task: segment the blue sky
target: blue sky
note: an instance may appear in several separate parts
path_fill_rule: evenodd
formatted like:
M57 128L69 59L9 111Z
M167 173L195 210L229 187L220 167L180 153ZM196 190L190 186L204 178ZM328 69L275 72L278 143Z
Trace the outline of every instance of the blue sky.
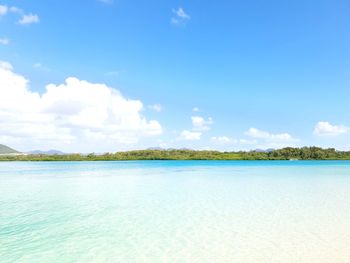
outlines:
M112 151L153 147L232 150L312 145L350 150L350 2L344 0L330 1L153 1L97 0L75 1L19 1L0 1L0 59L2 63L0 111L0 142L24 150L57 148L66 151ZM17 107L13 99L18 96L26 102ZM49 92L47 84L55 84ZM67 78L76 79L68 84ZM107 89L109 95L101 97ZM20 79L29 81L24 84ZM103 88L97 84L106 84Z

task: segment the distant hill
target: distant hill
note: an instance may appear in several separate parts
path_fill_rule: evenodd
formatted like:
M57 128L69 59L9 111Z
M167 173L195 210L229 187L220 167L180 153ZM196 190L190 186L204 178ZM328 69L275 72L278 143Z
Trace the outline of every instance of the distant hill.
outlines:
M0 154L14 154L19 153L19 152L5 145L1 144L0 145Z
M48 155L64 155L65 153L58 150L56 150L52 149L52 150L45 151L39 150L34 150L27 153L32 154Z
M269 149L256 149L253 151L258 152L264 152L268 153L273 151L276 149L272 148L267 148Z
M159 147L150 147L145 150L165 150L163 148Z

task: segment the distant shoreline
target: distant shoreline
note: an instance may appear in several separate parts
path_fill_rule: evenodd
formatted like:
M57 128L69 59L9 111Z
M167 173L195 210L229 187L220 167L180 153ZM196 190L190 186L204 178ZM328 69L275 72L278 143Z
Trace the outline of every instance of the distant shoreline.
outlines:
M230 152L208 151L182 150L138 150L122 152L100 154L98 155L93 153L87 154L57 154L53 155L39 154L16 154L8 155L4 154L0 155L0 161L123 161L158 160L243 160L287 160L291 161L306 160L350 160L350 151L338 151L332 148L326 149L315 147L310 147L294 148L288 147L282 149L267 151L248 151Z

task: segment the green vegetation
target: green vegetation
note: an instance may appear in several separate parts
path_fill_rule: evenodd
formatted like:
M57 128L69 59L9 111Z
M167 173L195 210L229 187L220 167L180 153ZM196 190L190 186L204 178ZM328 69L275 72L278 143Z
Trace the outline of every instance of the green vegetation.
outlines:
M5 145L0 144L0 154L13 154L18 153L17 151Z
M350 160L350 152L342 151L338 151L332 148L328 149L324 149L317 147L313 147L293 148L289 147L281 149L267 152L255 151L243 152L245 151L233 152L205 151L183 150L142 150L122 152L112 153L108 153L100 155L96 155L92 153L87 155L79 154L51 155L36 154L28 155L0 155L0 161L92 161L133 160L289 160L293 159L304 160Z

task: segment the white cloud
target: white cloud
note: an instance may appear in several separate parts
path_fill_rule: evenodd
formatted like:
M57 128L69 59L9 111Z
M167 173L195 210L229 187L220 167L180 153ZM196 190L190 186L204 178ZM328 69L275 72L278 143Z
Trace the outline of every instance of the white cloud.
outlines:
M149 105L148 108L153 110L157 112L161 112L162 110L162 106L159 104L155 104L153 105Z
M0 69L8 70L12 70L13 68L13 66L9 63L5 61L0 61Z
M314 129L314 134L320 136L336 136L347 133L348 132L350 128L340 125L333 125L326 121L321 121L317 123Z
M5 5L0 5L0 16L6 15L8 11L8 7Z
M172 24L177 25L186 24L191 18L184 10L183 8L179 7L177 10L175 9L172 10L174 16L172 17L171 22Z
M39 23L40 20L39 19L38 15L34 14L31 14L31 13L27 15L23 15L21 19L17 22L20 24L25 25L35 23Z
M66 79L65 83L58 85L52 84L46 85L46 91L41 95L29 89L28 80L13 71L11 64L0 61L0 138L17 143L21 142L21 146L37 148L44 145L68 149L76 151L91 151L118 150L117 145L134 144L144 137L159 135L163 132L159 122L155 120L147 120L141 113L143 106L142 101L127 99L117 90L109 87L104 84L95 84L72 77Z
M202 132L206 131L210 129L210 126L213 122L212 118L209 117L206 121L203 117L197 116L192 116L191 118L193 127L192 130L192 131L187 130L183 130L180 135L180 139L187 140L200 140L202 135Z
M4 45L8 45L10 43L9 39L5 38L0 38L0 44Z
M21 16L21 17L18 21L19 24L23 25L35 23L39 23L39 16L36 14L28 13L30 14L25 14L25 12L21 9L15 6L13 6L9 7L5 5L0 5L0 16L6 15L9 12L16 14Z
M254 128L251 128L244 134L254 139L254 143L257 147L262 148L281 148L289 146L295 146L295 143L299 141L299 139L293 137L288 133L283 133L275 134L265 131Z
M227 143L236 142L231 139L225 136L221 136L215 137L216 136L212 137L211 136L211 140L215 143L219 143L223 144Z
M272 140L277 141L287 141L285 142L291 141L295 141L298 139L293 138L290 134L286 133L274 134L254 128L250 128L245 134L250 137L258 139Z
M193 116L191 117L192 121L193 129L199 131L205 131L210 129L210 124L211 126L213 124L213 120L210 116L206 121L203 117L197 116Z
M188 140L200 140L201 138L202 133L200 132L196 132L185 130L181 132L180 137L181 139Z

